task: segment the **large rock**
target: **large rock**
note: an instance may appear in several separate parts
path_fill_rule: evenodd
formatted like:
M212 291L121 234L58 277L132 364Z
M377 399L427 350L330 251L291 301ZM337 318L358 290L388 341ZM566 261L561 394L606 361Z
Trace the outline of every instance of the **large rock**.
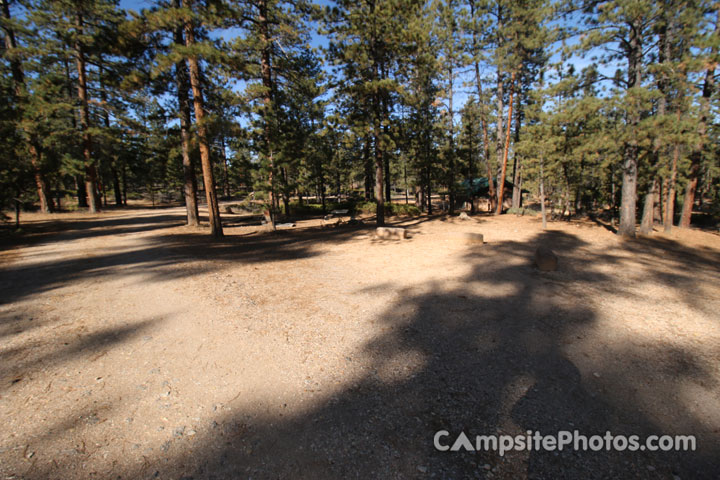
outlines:
M407 232L404 228L390 227L377 227L376 230L376 234L378 238L383 239L395 239L399 240L407 238Z
M483 234L479 233L475 233L469 232L463 235L464 240L466 244L475 245L482 245L484 242L484 238Z
M537 268L542 271L556 271L558 267L558 258L552 250L546 247L541 246L536 249L534 260L534 263Z

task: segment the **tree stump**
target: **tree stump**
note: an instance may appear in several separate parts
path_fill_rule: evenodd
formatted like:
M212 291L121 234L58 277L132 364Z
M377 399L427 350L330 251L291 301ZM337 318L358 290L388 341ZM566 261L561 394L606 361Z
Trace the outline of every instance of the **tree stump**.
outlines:
M400 240L407 238L407 232L404 228L390 227L377 227L376 230L376 236L381 239L385 239Z
M471 245L482 245L484 242L484 238L483 234L479 233L465 233L463 236L465 243Z
M535 266L541 271L556 271L558 266L558 258L552 250L546 247L537 247L535 254L534 261Z

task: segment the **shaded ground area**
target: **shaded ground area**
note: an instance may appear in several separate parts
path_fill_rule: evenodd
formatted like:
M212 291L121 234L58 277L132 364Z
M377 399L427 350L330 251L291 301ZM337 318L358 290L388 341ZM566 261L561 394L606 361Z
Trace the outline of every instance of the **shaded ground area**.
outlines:
M183 228L181 208L70 219L58 233L49 227L30 244L3 252L0 260L0 423L0 475L13 478L718 478L720 467L720 238L694 230L624 243L599 225L557 222L544 232L535 218L481 217L467 223L439 216L403 222L412 232L410 240L389 242L375 240L368 225L321 228L318 221L299 222L296 229L270 234L242 219L228 217L227 239L212 243L200 229ZM437 430L469 436L576 430L585 435L697 435L697 452L534 452L437 452L432 443ZM538 245L550 246L560 257L560 271L543 274L532 267L530 258ZM465 245L462 233L483 232L488 243L482 246Z

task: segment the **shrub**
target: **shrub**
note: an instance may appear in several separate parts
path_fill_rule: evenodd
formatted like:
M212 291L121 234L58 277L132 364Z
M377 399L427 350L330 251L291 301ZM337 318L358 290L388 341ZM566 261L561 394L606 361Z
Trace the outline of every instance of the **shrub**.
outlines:
M260 203L255 203L249 200L250 199L246 199L238 203L230 206L235 211L240 212L244 212L254 214L258 214L262 213L263 209L263 205Z
M541 213L541 212L532 208L511 208L507 210L507 214L514 214L520 216L536 216Z
M356 211L360 213L373 214L377 213L376 212L376 203L374 202L361 202L356 205Z
M385 210L386 214L390 215L399 216L419 216L421 213L418 207L411 204L394 203L390 204L385 204Z
M384 204L385 210L385 214L389 216L419 216L421 213L418 207L412 204L396 203ZM377 207L375 202L365 202L357 205L356 208L358 212L372 214L376 213Z
M298 201L294 201L290 203L290 213L293 215L305 216L322 215L322 204L318 204L303 202L301 205Z
M301 204L296 201L290 202L290 212L292 215L309 216L323 215L322 204L318 203L312 203L304 202ZM334 210L347 209L351 215L357 211L356 209L357 205L352 201L345 201L343 202L326 202L326 213L329 213Z

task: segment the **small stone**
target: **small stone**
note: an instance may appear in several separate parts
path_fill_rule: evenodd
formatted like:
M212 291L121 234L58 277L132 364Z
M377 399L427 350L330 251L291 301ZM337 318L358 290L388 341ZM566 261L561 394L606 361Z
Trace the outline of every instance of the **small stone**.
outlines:
M593 375L594 377L599 378L601 377L600 373L596 372L594 372Z
M176 438L182 437L185 431L185 427L183 426L179 427L178 427L174 430L173 435Z
M654 466L650 465L648 465L647 468L649 471L654 471L657 469Z
M491 470L491 465L487 464L484 464L483 467L484 470Z
M185 435L189 436L193 436L196 435L196 431L193 429L189 429L186 433L185 431Z
M427 467L423 466L419 466L418 465L417 470L422 473L426 473L427 471Z
M97 415L98 414L93 413L85 418L85 420L87 424L94 425L100 422L100 420Z

